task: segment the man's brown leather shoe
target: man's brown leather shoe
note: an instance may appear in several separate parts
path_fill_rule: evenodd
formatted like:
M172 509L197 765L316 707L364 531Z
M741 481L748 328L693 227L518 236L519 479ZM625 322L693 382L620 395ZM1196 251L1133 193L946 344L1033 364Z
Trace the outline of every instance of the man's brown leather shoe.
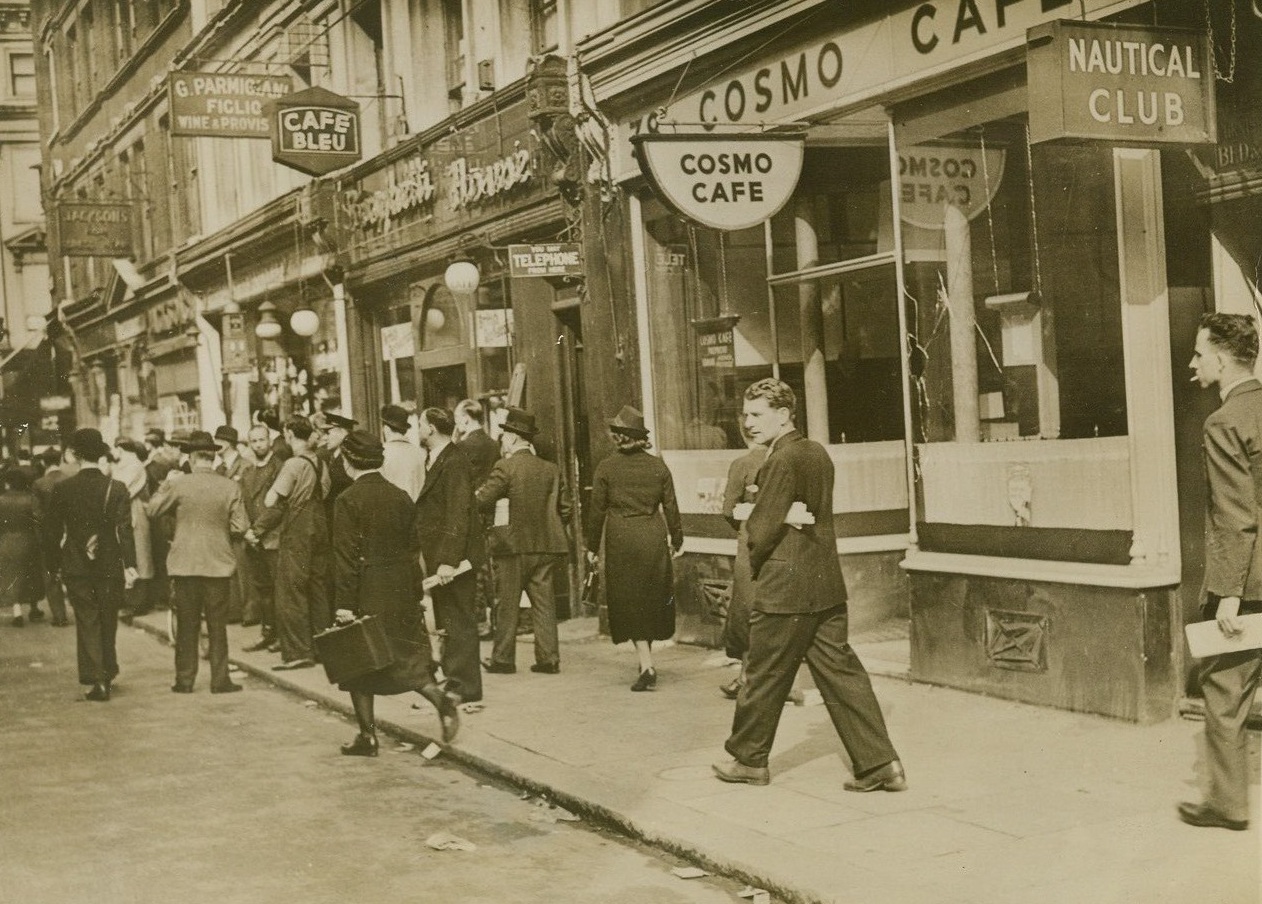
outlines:
M893 792L903 791L907 789L907 785L903 768L898 760L894 760L877 769L860 779L844 782L844 790L858 792L868 792L882 790Z
M1248 821L1229 819L1204 804L1199 804L1184 802L1178 805L1178 813L1181 820L1187 824L1199 827L1218 827L1236 831L1243 831L1248 829Z
M712 764L712 769L717 778L725 782L734 783L743 783L762 786L768 785L770 780L768 767L755 767L747 766L734 759L726 763Z

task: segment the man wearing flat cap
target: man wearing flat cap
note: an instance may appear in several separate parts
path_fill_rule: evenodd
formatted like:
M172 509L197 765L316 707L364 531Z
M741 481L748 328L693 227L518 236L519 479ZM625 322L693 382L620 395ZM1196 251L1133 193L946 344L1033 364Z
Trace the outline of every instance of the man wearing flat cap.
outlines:
M382 429L384 440L384 462L379 473L388 481L406 492L415 504L425 480L425 453L406 437L410 427L408 411L397 405L385 405L381 411Z
M531 442L537 431L533 414L510 407L500 435L503 454L475 494L480 508L494 520L488 534L488 547L493 558L498 597L492 657L482 663L488 673L515 673L516 636L520 597L524 589L530 601L535 649L533 672L548 674L559 673L559 649L553 583L554 570L563 567L569 544L564 525L571 517L570 499L558 466L535 455Z
M112 454L98 430L83 427L72 434L67 444L68 458L80 465L77 473L54 485L43 525L46 562L51 571L59 572L75 615L78 655L79 684L89 688L86 698L101 703L110 700L112 683L119 673L115 643L119 610L123 602L124 588L136 579L136 552L132 528L130 496L126 486L104 473Z
M175 532L167 560L167 570L174 582L174 604L176 611L175 671L174 693L192 693L198 670L198 642L203 616L208 628L212 694L240 691L242 687L232 682L228 670L227 629L230 585L239 565L233 543L247 531L248 524L239 484L214 470L218 444L207 431L194 431L182 449L189 457L191 473L172 480L170 475L146 506L150 517L175 516Z

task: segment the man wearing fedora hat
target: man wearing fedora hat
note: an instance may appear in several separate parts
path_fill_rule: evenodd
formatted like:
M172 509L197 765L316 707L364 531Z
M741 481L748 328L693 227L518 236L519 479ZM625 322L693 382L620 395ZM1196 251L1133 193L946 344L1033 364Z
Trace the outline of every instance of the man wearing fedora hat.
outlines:
M477 492L478 504L488 516L500 511L488 533L488 545L494 564L498 596L492 657L482 663L488 673L515 673L516 636L520 596L524 589L531 603L535 653L533 672L548 674L559 673L559 651L553 583L554 570L562 565L570 547L565 528L571 513L569 494L557 466L536 456L530 441L537 433L534 416L522 409L510 407L500 435L503 454Z
M210 647L211 693L230 693L242 688L231 681L228 670L227 628L231 580L239 568L234 543L249 528L239 484L214 470L219 444L207 431L194 431L182 448L189 457L191 473L174 480L169 477L146 506L150 517L174 515L176 528L167 561L167 570L174 582L174 603L176 611L175 682L171 689L178 693L192 693L198 670L198 642L203 616L207 625Z
M98 430L83 427L72 434L67 442L68 457L80 466L77 473L54 485L43 525L46 561L50 570L60 574L76 617L79 683L89 688L86 699L102 702L110 700L112 683L119 673L115 643L119 611L125 588L136 579L136 554L132 529L130 497L126 486L108 477L103 468L111 460L111 452Z
M410 428L409 413L400 406L391 404L381 408L382 429L384 440L384 462L380 470L381 476L407 493L413 502L417 500L425 480L425 453L406 437Z
M417 525L422 555L428 572L441 582L432 591L436 619L447 635L442 654L442 665L449 690L459 695L463 702L479 702L483 695L479 656L478 615L476 607L476 569L485 561L485 544L469 459L451 444L455 420L447 409L433 407L422 410L419 421L419 437L429 456L425 483L417 500ZM457 567L466 559L473 569L457 574Z

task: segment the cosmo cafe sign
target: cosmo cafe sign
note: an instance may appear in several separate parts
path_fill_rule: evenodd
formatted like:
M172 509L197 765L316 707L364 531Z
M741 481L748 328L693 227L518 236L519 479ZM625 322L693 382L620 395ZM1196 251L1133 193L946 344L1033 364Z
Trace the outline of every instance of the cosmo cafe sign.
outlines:
M668 123L697 123L701 129L719 131L724 126L756 127L762 123L786 123L845 108L861 107L884 95L963 66L1025 45L1028 29L1062 18L1099 19L1140 5L1146 0L927 0L877 18L798 45L691 91L684 91L660 112L649 113L618 124L614 163L619 179L637 174L631 143L632 136L670 131Z
M790 198L801 173L805 136L799 133L738 135L697 134L641 135L633 139L642 171L661 200L681 215L710 228L731 231L755 227L775 215Z

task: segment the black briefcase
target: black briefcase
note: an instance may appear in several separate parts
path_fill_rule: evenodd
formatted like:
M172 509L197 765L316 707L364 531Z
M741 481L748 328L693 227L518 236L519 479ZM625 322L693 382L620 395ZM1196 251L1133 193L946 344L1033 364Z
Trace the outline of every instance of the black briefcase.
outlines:
M313 637L315 650L324 668L330 683L338 684L356 679L389 666L393 663L393 658L383 626L379 617L368 615L342 625L335 625Z

